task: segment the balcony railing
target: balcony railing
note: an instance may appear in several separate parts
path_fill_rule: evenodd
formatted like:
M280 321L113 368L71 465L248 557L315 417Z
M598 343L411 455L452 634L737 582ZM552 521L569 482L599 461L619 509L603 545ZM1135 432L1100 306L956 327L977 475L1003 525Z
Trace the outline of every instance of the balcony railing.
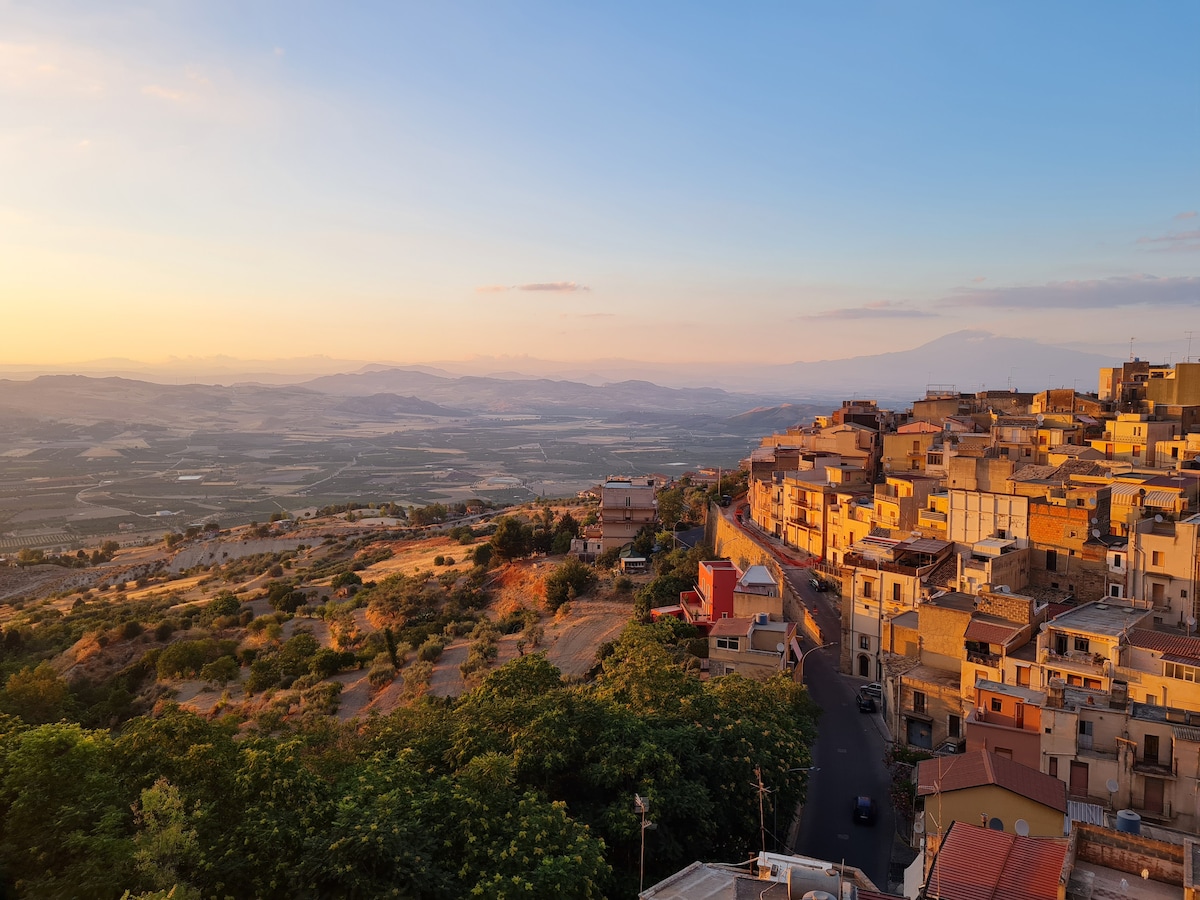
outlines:
M1081 651L1069 651L1065 654L1050 650L1043 650L1039 655L1039 663L1061 665L1096 674L1105 675L1112 675L1111 663L1098 654Z
M973 652L967 652L967 661L974 664L997 668L1001 665L1001 656L997 654Z
M1155 761L1142 758L1135 758L1133 765L1133 772L1160 777L1176 777L1178 774L1174 759L1167 763L1162 763Z

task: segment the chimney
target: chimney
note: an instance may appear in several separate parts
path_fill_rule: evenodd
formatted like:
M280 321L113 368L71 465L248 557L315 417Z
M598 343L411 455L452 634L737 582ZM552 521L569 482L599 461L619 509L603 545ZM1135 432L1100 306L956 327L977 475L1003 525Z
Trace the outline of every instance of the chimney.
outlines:
M1065 701L1065 681L1060 678L1053 678L1049 681L1047 697L1047 708L1063 709Z
M1128 686L1127 682L1114 680L1111 686L1109 701L1109 708L1123 710L1127 707L1128 701Z

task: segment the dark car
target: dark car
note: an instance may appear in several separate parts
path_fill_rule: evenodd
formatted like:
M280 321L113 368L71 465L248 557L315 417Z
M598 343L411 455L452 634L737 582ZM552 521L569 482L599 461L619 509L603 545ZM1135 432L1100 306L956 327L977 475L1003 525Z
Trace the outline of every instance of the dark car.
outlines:
M875 699L870 695L859 693L856 698L859 711L863 713L874 713L877 708Z
M856 824L874 825L877 817L877 809L874 801L871 797L865 796L859 796L855 798L853 810L853 819Z

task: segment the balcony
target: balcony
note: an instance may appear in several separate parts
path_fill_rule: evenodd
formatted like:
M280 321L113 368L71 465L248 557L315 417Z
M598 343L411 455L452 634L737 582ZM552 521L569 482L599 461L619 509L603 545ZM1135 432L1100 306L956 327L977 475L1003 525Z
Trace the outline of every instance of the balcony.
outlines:
M1179 774L1173 760L1166 763L1161 763L1156 760L1149 760L1139 757L1134 760L1132 769L1135 773L1157 777L1174 778Z
M1039 663L1060 666L1091 674L1109 676L1113 675L1111 663L1099 654L1083 651L1067 651L1065 654L1043 648L1039 654Z
M966 661L972 664L986 666L993 668L999 668L1001 664L1001 657L999 654L983 653L976 651L967 651Z

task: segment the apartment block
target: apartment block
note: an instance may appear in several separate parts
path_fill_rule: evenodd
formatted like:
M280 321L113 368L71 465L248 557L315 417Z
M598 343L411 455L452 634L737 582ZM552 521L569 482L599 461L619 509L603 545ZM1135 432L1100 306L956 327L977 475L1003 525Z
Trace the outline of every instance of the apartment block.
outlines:
M631 542L643 527L656 525L657 519L657 507L655 478L621 479L611 478L601 486L600 522L602 533L602 552L623 547Z

